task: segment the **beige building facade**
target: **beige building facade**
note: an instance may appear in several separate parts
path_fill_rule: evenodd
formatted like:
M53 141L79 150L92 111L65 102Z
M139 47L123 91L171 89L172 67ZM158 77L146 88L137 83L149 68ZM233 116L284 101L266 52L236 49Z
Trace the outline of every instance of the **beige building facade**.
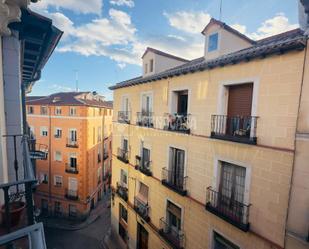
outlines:
M213 19L204 31L206 54L202 57L155 74L122 82L110 88L114 91L114 120L112 185L114 190L112 201L112 229L122 246L130 248L233 248L250 249L283 248L287 245L286 236L289 227L305 237L308 230L308 192L302 187L302 192L291 198L291 181L305 180L305 175L293 173L297 167L304 173L308 147L305 140L307 129L308 98L305 91L304 61L307 56L306 48L307 38L302 30L298 29L259 41L252 41L225 24ZM230 50L218 44L226 44L225 37L232 37L236 44ZM295 214L293 205L301 206L302 213ZM306 249L309 244L303 242ZM157 53L153 50L147 53Z

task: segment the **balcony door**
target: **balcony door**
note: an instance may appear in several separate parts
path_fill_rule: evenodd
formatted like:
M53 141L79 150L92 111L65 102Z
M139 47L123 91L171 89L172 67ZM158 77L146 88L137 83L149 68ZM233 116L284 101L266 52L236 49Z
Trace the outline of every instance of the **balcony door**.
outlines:
M70 129L69 133L69 137L71 142L76 142L77 140L77 131L74 129Z
M245 184L246 168L229 163L225 162L222 162L221 177L219 187L219 207L225 209L225 211L229 210L234 219L236 218L242 220L244 213L243 202L244 204Z
M127 139L123 139L122 142L122 148L124 152L127 152L128 150L128 140Z
M152 111L152 95L148 93L149 94L143 94L142 97L142 115L144 115L148 116Z
M146 168L149 166L150 158L150 150L146 148L143 147L142 150L142 166Z
M168 225L170 229L170 232L175 235L178 235L178 233L181 229L181 208L180 208L171 202L169 200L167 203L167 219Z
M170 159L169 166L169 174L168 181L173 185L180 188L183 188L184 182L184 168L185 156L185 152L186 151L175 148L170 147L169 155L170 153L169 158Z
M188 103L188 90L183 90L185 91L180 91L178 92L177 107L177 113L180 115L186 116L187 115Z
M147 230L139 223L137 223L137 249L148 249L148 235L149 237Z
M69 195L71 196L75 196L73 197L77 196L78 184L78 180L75 178L69 177L68 186Z
M250 135L250 128L252 103L253 93L253 83L248 83L246 84L242 84L229 86L228 97L228 104L227 113L228 117L227 128L227 133L230 135L234 135L240 130L247 130L247 135Z

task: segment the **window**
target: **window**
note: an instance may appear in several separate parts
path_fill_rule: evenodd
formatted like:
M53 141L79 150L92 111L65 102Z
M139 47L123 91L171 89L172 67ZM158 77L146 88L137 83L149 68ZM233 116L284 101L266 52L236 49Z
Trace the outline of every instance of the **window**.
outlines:
M41 206L42 214L48 214L48 201L45 199L41 199Z
M78 180L75 178L69 177L68 186L68 190L70 191L70 195L77 196L78 186Z
M41 106L41 113L40 111L41 115L47 115L47 107L45 106Z
M97 171L97 177L98 183L100 183L102 178L102 169L100 166Z
M185 151L176 148L170 147L169 156L169 172L171 172L172 173L167 175L169 175L169 180L168 178L169 183L181 189L184 187L184 169Z
M55 115L61 115L61 107L55 107Z
M76 153L71 153L69 157L69 164L71 168L76 168L77 166L77 162Z
M144 73L147 74L148 72L148 64L146 63L144 67Z
M70 129L69 132L69 142L77 142L77 133L76 129Z
M28 114L33 114L34 113L34 109L33 106L28 106Z
M70 116L76 116L77 112L76 107L70 107L70 111L69 112Z
M72 217L76 217L77 215L77 210L76 205L69 204L69 216Z
M62 129L60 128L55 128L55 138L61 138L62 136Z
M142 95L142 115L149 115L152 111L152 94L150 93L145 94L147 93L143 94Z
M154 61L152 58L150 61L150 72L153 72L154 66Z
M62 161L62 155L61 151L55 151L55 161Z
M127 232L127 231L121 223L119 223L119 234L122 239L124 242L125 243L127 243L127 237L128 239Z
M46 184L48 183L48 175L45 173L41 173L40 175L40 179L41 183Z
M181 230L181 208L172 203L173 202L168 201L167 206L167 219L168 223L171 227L173 230L177 231Z
M61 187L62 185L62 176L55 175L54 178L54 185L57 187Z
M225 238L219 234L215 232L214 233L214 244L213 248L216 249L240 249L240 248Z
M35 139L35 128L33 126L29 126L30 132L30 139Z
M41 127L40 130L41 136L48 136L48 131L47 127Z
M208 39L208 52L216 51L218 48L218 40L219 36L218 33L216 33L211 35L210 35Z
M60 214L61 212L61 202L57 201L55 201L55 205L54 208L55 214Z
M126 223L127 223L128 215L127 210L120 202L119 204L119 219L120 219Z
M149 203L148 202L148 186L147 186L141 182L139 182L139 189L137 194L137 198L145 204Z
M121 175L120 179L123 184L127 185L127 172L122 169L121 170Z

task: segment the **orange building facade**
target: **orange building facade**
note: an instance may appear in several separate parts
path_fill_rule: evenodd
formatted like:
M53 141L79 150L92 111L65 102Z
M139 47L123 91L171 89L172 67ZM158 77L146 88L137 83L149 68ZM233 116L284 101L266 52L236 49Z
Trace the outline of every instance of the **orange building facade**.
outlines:
M40 183L35 194L35 203L43 215L48 215L72 218L77 219L83 219L87 217L91 209L95 208L98 203L101 199L103 193L109 185L111 174L111 147L112 119L113 111L111 102L105 101L103 97L95 93L87 92L71 92L67 93L59 93L44 97L28 97L27 102L27 119L31 133L36 139L39 144L47 145L48 149L48 156L47 160L38 161L35 167L37 178Z

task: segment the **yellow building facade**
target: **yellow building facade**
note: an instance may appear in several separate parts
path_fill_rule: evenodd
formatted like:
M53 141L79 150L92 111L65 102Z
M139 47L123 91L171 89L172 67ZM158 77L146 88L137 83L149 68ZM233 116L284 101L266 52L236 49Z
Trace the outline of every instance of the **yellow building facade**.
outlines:
M296 30L255 42L245 37L225 24L213 19L203 32L206 38L205 56L187 63L179 58L150 48L143 57L144 72L143 76L114 85L114 120L112 185L114 190L112 198L112 230L124 248L167 248L210 249L223 248L260 249L285 248L286 225L289 203L291 182L296 151L295 139L299 108L303 82L306 40L301 30ZM182 65L156 73L156 61L164 61L164 57L178 61L182 61ZM229 49L220 50L221 38L233 36L236 44ZM236 45L239 38L244 44ZM216 54L210 56L213 50Z

